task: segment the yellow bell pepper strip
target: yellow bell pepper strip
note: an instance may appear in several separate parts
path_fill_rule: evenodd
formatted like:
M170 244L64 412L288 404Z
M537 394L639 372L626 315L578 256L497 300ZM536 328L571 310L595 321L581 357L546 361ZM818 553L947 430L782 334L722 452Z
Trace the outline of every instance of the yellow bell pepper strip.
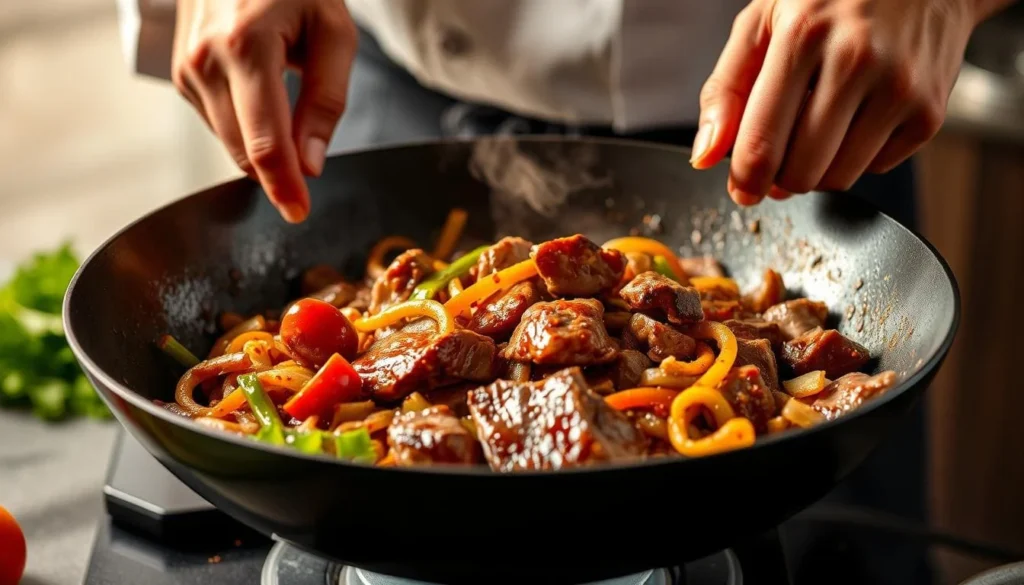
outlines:
M451 280L465 276L476 263L482 253L488 249L490 245L484 245L473 250L456 260L443 269L437 272L416 287L409 300L424 300L433 299Z
M444 306L453 317L457 317L462 314L469 311L479 303L499 292L507 290L519 282L529 279L537 275L537 267L532 259L528 259L496 273L484 276L478 279L476 283L467 288L460 294L449 300Z
M654 256L661 256L668 262L669 266L677 281L683 283L687 282L686 276L680 267L678 257L664 244L653 239L641 237L623 237L610 240L603 245L604 248L614 249L624 253L630 252L645 253Z

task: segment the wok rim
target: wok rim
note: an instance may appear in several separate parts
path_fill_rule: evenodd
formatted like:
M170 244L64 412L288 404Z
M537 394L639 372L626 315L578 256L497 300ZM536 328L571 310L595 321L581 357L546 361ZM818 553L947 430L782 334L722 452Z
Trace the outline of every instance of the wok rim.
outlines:
M74 274L62 301L62 323L68 344L82 368L111 392L147 414L195 433L244 448L255 448L268 454L300 459L315 464L331 464L373 473L514 478L548 477L573 474L602 475L635 469L681 465L693 460L722 460L782 442L809 438L866 415L884 406L919 384L942 364L951 348L961 320L961 295L956 278L945 259L932 243L916 230L904 225L865 200L859 198L857 203L874 211L921 243L938 262L951 289L953 306L944 338L936 350L923 364L885 394L833 420L827 420L812 427L792 429L758 438L752 446L697 458L679 457L660 457L628 462L576 467L556 470L533 470L504 473L493 472L488 465L384 467L357 464L323 455L308 454L283 446L272 445L203 426L160 407L118 381L97 365L79 343L70 319L71 303L80 278L91 266L92 262L126 233L142 223L189 199L241 184L259 185L246 175L185 195L156 208L127 224L109 236L86 257ZM691 149L650 141L611 137L539 135L526 134L514 136L453 137L402 142L348 150L328 158L384 151L473 143L489 140L505 140L519 142L550 142L629 146L677 153L685 163ZM830 196L826 192L812 191L800 196Z

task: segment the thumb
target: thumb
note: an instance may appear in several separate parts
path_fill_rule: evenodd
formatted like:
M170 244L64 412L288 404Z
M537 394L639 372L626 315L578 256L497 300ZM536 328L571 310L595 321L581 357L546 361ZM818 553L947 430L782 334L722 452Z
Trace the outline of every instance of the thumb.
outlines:
M700 117L690 162L695 169L707 169L721 161L733 146L748 98L763 64L769 41L768 31L764 24L765 2L753 2L737 15L728 40L711 74L702 88L700 96Z
M326 15L312 21L306 34L305 63L302 73L302 84L295 111L294 134L304 173L310 176L319 176L323 168L328 143L345 108L349 81L349 75L357 44L357 31L347 13Z

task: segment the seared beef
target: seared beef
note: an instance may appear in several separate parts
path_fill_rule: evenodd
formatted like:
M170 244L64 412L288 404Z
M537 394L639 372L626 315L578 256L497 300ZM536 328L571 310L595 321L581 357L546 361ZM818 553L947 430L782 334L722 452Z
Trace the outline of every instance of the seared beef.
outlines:
M424 393L426 399L434 406L447 406L456 417L463 417L469 415L467 403L468 392L478 387L478 383L474 382L464 382L457 384L433 389Z
M421 249L411 249L399 255L375 282L372 289L369 310L369 314L376 314L391 305L407 300L415 287L428 277L433 271L431 260Z
M857 370L866 364L870 357L868 350L863 346L847 338L835 330L824 330L819 327L783 344L780 358L791 370L794 376L817 370L824 370L828 378L832 379Z
M626 273L630 279L641 273L653 270L652 259L650 255L643 253L628 252L624 254L627 262Z
M497 339L506 339L520 322L526 310L531 306L541 300L541 292L537 285L530 281L525 281L516 284L504 294L495 300L479 308L467 325L467 328L481 334Z
M503 472L540 469L559 469L583 466L591 463L642 457L647 447L647 439L623 414L608 406L601 397L589 391L579 368L567 368L537 382L522 383L500 380L469 393L469 406L486 459L493 470Z
M676 330L669 325L659 322L652 318L640 313L634 313L631 318L624 332L623 339L626 346L634 349L643 348L647 350L647 355L654 361L659 363L667 357L672 356L685 361L693 355L696 345L694 339Z
M638 275L621 289L620 295L635 311L654 312L659 315L664 314L669 321L676 324L691 323L701 321L703 317L699 293L693 287L686 287L671 279L652 271L648 271Z
M735 366L749 365L756 366L761 373L765 383L773 390L781 390L776 358L770 343L764 339L752 340L737 338L738 350Z
M395 457L397 464L407 466L429 464L473 464L479 460L479 445L476 439L451 412L446 406L434 406L424 410L404 413L395 417L387 431L388 442Z
M484 251L479 258L473 272L477 278L491 274L512 266L529 258L532 243L522 238L516 237L505 237Z
M761 313L784 300L786 292L785 285L780 274L771 269L767 269L763 276L763 281L761 287L752 294L746 295L742 298L743 305L749 310L756 313Z
M896 384L896 373L891 371L886 371L873 376L858 372L849 373L835 380L816 396L811 406L823 414L827 419L832 420L858 407L866 401L885 392Z
M538 245L533 248L532 255L536 263L538 272L545 282L548 290L552 295L564 297L590 297L611 289L618 284L624 272L626 263L625 258L620 251L603 249L582 235L578 234L570 237L555 239Z
M753 340L760 339L764 339L769 342L773 350L777 350L781 347L782 341L780 329L777 323L765 321L760 319L730 319L723 322L734 334L739 339Z
M496 369L496 347L492 339L467 330L460 329L444 335L438 336L431 331L402 330L376 342L370 349L351 364L362 379L364 391L380 401L393 401L401 399L413 391L439 387L459 380L486 381L494 376ZM415 322L409 328L414 329Z
M609 384L616 390L624 390L639 386L644 370L653 366L652 361L644 354L638 351L630 349L625 349L620 352L616 361L609 364L588 369L587 378L593 385L603 383Z
M712 256L701 256L699 257L688 257L679 259L679 263L684 272L691 277L720 277L724 276L724 272L718 262Z
M817 327L823 327L828 315L828 308L824 303L804 298L784 302L773 306L764 311L762 318L767 321L778 323L784 340L791 340Z
M308 295L310 297L325 301L339 308L345 307L356 300L358 291L357 287L351 284L342 282L326 285L326 286Z
M714 321L723 321L742 318L743 314L742 306L738 301L732 300L702 300L701 303L703 316L705 320Z
M604 305L593 299L576 299L537 303L527 309L502 355L512 361L562 365L587 365L612 362L618 356L618 350L606 330L603 320Z
M718 388L734 410L737 415L750 419L758 433L763 433L767 431L767 421L776 415L776 406L774 397L764 380L758 368L748 365L732 369Z

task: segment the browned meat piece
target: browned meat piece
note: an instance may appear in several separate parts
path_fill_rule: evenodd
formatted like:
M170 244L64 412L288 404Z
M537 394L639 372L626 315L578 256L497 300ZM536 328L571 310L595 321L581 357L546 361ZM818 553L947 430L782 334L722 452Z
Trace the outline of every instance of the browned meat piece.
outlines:
M757 367L761 373L764 381L771 390L781 390L776 357L772 349L770 342L765 339L747 340L749 339L738 338L738 351L735 366L751 365Z
M742 318L743 314L742 307L738 301L708 300L701 300L703 316L705 320L722 322L723 321Z
M504 339L508 337L520 322L524 314L528 308L541 300L541 292L538 286L531 281L526 281L515 284L506 294L478 309L468 324L467 328L481 334L497 339Z
M451 412L446 406L434 406L424 410L404 413L395 417L387 431L388 442L397 463L404 466L431 464L460 464L467 465L475 463L479 460L479 444L476 439Z
M421 249L411 249L399 255L375 282L372 289L369 310L369 314L376 314L391 305L407 300L415 287L433 272L432 264L428 256Z
M767 321L778 323L781 331L783 340L791 340L817 327L823 327L828 315L828 308L824 303L804 298L800 298L784 302L773 306L764 311L762 318Z
M667 357L672 356L685 361L692 356L696 347L695 340L671 327L641 313L635 313L631 317L623 336L626 347L647 349L647 355L654 361L659 363Z
M538 272L545 282L548 290L552 295L566 297L590 297L611 289L618 284L624 272L626 263L624 256L619 251L602 249L584 236L578 234L570 237L561 238L542 243L533 248L532 255L536 263Z
M522 238L516 237L505 237L484 251L479 258L472 272L477 278L497 272L529 258L532 243Z
M362 379L364 391L379 401L395 401L403 398L416 389L421 391L449 384L457 380L486 381L493 378L496 368L496 347L492 339L467 330L461 329L439 336L430 331L402 330L374 343L369 350L351 364ZM415 323L410 325L410 329L415 329Z
M750 419L758 433L767 432L767 421L775 416L776 408L775 399L757 367L747 365L732 369L718 388L737 414Z
M698 322L704 318L699 293L693 287L686 287L656 272L648 271L638 275L621 289L619 294L634 310L664 314L669 322L678 324Z
M724 277L724 272L720 264L712 256L702 256L698 257L688 257L679 259L679 263L684 272L691 277Z
M755 313L761 313L784 300L786 293L786 289L781 275L772 269L767 269L763 276L763 281L761 287L756 291L750 294L743 296L741 300L745 308Z
M749 340L764 339L768 341L771 345L772 349L777 351L781 347L782 341L780 329L777 323L765 321L760 319L728 319L723 322L734 334L739 339L745 339Z
M588 369L587 376L592 386L604 383L610 385L616 390L621 390L633 388L639 386L644 370L653 366L652 362L644 353L630 349L623 349L616 361L606 365Z
M468 416L467 396L470 391L478 387L478 383L474 382L465 382L458 384L437 388L424 393L426 399L434 406L445 406L450 409L453 414L458 417Z
M858 407L866 401L885 392L896 384L896 373L891 371L886 371L873 376L858 372L849 373L835 380L816 396L811 406L823 414L827 419L832 420Z
M338 282L326 286L308 295L310 297L325 301L338 308L346 307L356 300L358 291L357 287L351 284L343 282Z
M644 253L626 252L625 254L627 265L625 273L628 275L627 278L632 278L641 273L653 270L651 255Z
M824 330L819 327L783 344L780 358L790 369L794 375L801 375L810 371L825 370L827 378L834 379L863 367L871 357L868 350L863 346L847 338L835 330Z
M608 334L603 321L604 305L593 299L576 299L536 303L527 309L502 355L512 361L562 365L591 365L611 362L617 358L618 349Z
M583 466L592 463L643 457L647 446L647 438L623 414L608 406L601 397L589 391L579 367L561 370L541 381L530 383L519 383L501 380L475 390L469 394L469 407L487 460L493 470L503 472L542 469L559 469Z

